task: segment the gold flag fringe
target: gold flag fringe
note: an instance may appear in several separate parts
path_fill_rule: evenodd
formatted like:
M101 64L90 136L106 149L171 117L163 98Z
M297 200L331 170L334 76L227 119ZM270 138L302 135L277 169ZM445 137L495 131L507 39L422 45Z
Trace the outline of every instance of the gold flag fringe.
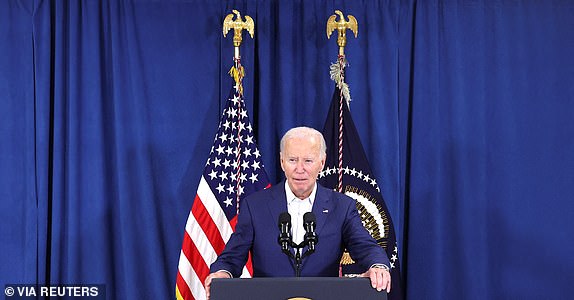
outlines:
M341 265L349 265L355 263L355 262L351 257L349 253L350 252L345 251L342 256L340 262Z
M243 95L243 91L242 80L245 75L245 72L243 66L239 63L241 62L237 62L236 65L232 66L228 73L234 80L236 84L239 94Z
M344 69L348 64L344 56L339 56L338 61L330 65L330 78L336 83L338 88L342 91L343 97L346 101L347 105L349 106L351 100L350 91L349 85L344 81Z

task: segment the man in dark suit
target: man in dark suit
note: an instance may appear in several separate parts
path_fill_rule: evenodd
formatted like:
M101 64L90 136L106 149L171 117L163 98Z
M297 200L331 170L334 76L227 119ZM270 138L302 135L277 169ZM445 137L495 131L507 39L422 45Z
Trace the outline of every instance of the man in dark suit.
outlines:
M292 234L294 242L298 244L303 240L304 233L302 216L307 212L313 212L316 217L316 232L318 239L314 253L304 258L301 264L301 276L336 277L339 273L339 261L344 249L348 250L353 258L365 268L364 277L369 277L373 288L390 291L391 278L388 270L389 262L387 255L363 226L353 199L345 195L320 186L316 181L318 175L324 166L326 155L326 145L322 134L314 129L306 127L298 127L290 130L283 136L280 146L280 161L287 180L268 189L252 194L241 202L236 230L232 235L224 250L210 268L211 274L206 278L205 285L208 297L212 278L222 278L239 277L251 250L254 277L286 277L295 275L295 267L292 260L283 252L278 242L279 230L277 222L281 213L288 211L291 216L293 225Z

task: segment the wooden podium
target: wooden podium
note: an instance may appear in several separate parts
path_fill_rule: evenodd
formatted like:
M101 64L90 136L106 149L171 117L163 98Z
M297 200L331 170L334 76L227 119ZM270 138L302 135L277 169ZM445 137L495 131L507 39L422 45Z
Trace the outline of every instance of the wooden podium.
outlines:
M226 300L230 299L239 300L271 300L278 299L283 300L294 299L301 300L305 299L320 300L350 299L359 300L375 299L382 300L387 300L387 295L385 291L378 292L371 287L369 278L349 278L327 277L279 277L275 278L255 278L221 279L213 279L211 287L211 300Z

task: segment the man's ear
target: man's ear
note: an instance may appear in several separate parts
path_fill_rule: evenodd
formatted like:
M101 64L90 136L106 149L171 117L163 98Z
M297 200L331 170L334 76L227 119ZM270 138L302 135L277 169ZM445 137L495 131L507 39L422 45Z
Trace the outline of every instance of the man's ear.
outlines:
M280 163L282 171L285 172L284 165L283 155L281 151L280 154Z

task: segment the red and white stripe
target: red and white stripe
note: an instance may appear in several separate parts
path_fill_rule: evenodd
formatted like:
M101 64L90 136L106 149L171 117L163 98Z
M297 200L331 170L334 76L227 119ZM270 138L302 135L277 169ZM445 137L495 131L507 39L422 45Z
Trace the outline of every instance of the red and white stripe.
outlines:
M193 203L186 225L183 243L178 266L178 273L176 281L176 298L184 300L195 299L206 299L206 293L203 285L205 280L209 273L209 267L216 259L218 255L223 251L225 244L231 236L236 218L229 223L215 196L203 176L202 177L198 187L197 194ZM251 271L245 266L241 277L251 277Z

